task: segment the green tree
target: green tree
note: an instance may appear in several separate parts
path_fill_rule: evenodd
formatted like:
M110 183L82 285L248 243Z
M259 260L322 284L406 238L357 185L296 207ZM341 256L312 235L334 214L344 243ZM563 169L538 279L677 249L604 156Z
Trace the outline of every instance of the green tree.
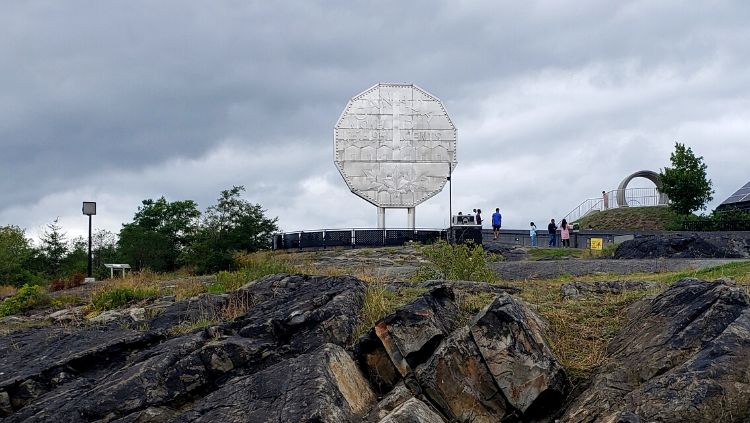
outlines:
M75 273L87 273L88 255L88 241L80 236L73 239L69 244L67 249L67 253L61 262L61 277L68 277Z
M63 276L62 265L65 258L68 252L68 248L66 238L66 234L62 232L62 228L58 223L58 219L56 219L48 225L41 237L41 245L40 249L45 267L44 271L49 278L59 278Z
M707 203L713 199L712 181L707 178L706 167L702 157L696 157L691 148L677 142L675 146L675 150L670 157L672 167L665 167L660 175L663 184L662 191L670 198L670 207L679 214L686 215L698 210L705 209Z
M26 238L24 230L16 226L8 226L0 227L0 285L10 285L19 287L25 284L33 284L38 283L42 280L36 275L28 270L30 262L34 260L36 255L30 240Z
M253 204L241 198L241 193L246 189L242 186L235 186L230 189L222 191L215 205L210 206L206 211L200 230L192 247L187 253L184 262L196 265L196 271L200 273L213 272L228 269L233 265L233 253L238 252L251 252L268 248L270 235L278 229L276 217L272 219L265 216L265 210L258 204Z
M99 229L92 234L92 264L94 276L99 279L103 279L110 276L110 271L103 265L107 263L120 263L123 261L120 253L118 249L118 239L117 235L107 230Z
M191 200L169 202L162 196L157 200L148 199L143 201L134 216L133 222L124 224L120 232L118 244L122 260L138 269L149 268L155 271L165 271L174 270L177 265L177 259L182 251L192 243L196 232L200 213L195 202Z

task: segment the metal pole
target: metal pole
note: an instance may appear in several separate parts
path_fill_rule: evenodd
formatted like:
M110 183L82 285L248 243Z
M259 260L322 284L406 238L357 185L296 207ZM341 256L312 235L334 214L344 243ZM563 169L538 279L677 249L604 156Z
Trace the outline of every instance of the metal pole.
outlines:
M378 227L378 229L385 229L385 208L383 207L377 207Z
M88 235L89 233L88 242L88 258L87 273L87 277L90 278L92 277L92 217L93 216L89 215L89 228Z
M449 161L449 174L447 180L448 180L449 188L449 228L448 233L449 243L452 236L452 181L451 183L452 175L452 165Z

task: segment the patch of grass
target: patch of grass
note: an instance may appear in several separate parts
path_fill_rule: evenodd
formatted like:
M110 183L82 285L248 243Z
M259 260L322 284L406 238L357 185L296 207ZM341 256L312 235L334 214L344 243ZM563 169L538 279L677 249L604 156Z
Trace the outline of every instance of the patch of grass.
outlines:
M416 281L423 281L431 279L459 280L492 282L497 279L495 273L487 267L488 263L496 260L493 254L485 252L480 245L470 246L466 244L451 245L442 240L420 248L420 253L427 259L428 263L419 267L413 278Z
M57 296L51 300L51 306L58 308L62 308L72 306L77 306L86 304L86 300L78 295L68 294Z
M182 280L176 281L173 291L176 300L179 301L191 298L199 295L208 291L207 285L197 280L191 279Z
M172 336L178 336L187 334L197 330L201 329L215 325L218 321L208 318L204 317L194 321L189 321L183 322L170 328L168 332Z
M658 293L659 289L644 291L630 291L620 294L593 295L577 299L563 299L559 287L566 281L556 280L525 282L520 297L525 301L536 306L538 312L551 324L547 333L549 344L574 382L588 379L595 369L603 363L606 346L625 322L624 308L641 298Z
M734 278L737 283L741 285L750 285L750 261L742 261L738 262L728 263L723 265L695 270L682 271L678 272L671 272L657 275L654 279L661 282L672 283L684 278L697 278L711 281L719 278L728 277Z
M459 327L469 323L474 316L485 307L491 303L496 297L496 295L492 293L466 293L460 290L455 291L456 299L456 304L458 305L460 313Z
M17 314L34 309L45 307L50 304L50 298L45 289L41 286L24 284L13 297L8 297L0 303L0 316L8 316Z
M253 305L251 296L246 293L238 292L231 296L226 304L218 308L210 307L201 310L197 318L181 322L177 325L170 328L169 333L174 336L189 333L201 328L212 326L222 322L231 321L245 314Z
M577 248L533 248L528 251L529 256L534 260L556 259L571 258L583 258L585 251Z
M239 253L234 256L235 262L240 268L235 271L220 271L217 275L217 281L207 287L206 292L213 293L223 293L233 291L245 284L249 282L271 274L286 273L296 273L296 269L291 263L287 254L265 251L251 253Z
M18 288L13 286L5 285L0 285L0 299L3 299L14 295L18 292Z
M582 218L578 221L580 228L585 229L590 226L594 229L605 229L609 230L622 229L653 230L667 230L675 221L679 219L678 215L667 207L628 207L626 208L617 208L596 212L588 215Z
M114 309L121 307L133 302L159 297L159 288L150 286L134 286L110 285L100 288L92 293L91 302L91 307L95 310L100 311Z
M422 288L412 287L403 288L396 292L387 289L385 285L381 283L376 282L367 284L364 301L360 314L360 321L354 332L354 340L368 332L375 324L379 320L428 291Z

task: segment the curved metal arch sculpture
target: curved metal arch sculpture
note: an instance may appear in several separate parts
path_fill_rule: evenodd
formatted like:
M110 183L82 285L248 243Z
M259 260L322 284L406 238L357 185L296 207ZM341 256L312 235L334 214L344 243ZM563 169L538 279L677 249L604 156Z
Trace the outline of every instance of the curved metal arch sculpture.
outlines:
M663 184L661 179L658 173L647 170L641 170L630 175L623 180L618 187L617 196L617 202L619 207L628 207L628 203L626 198L625 191L629 183L635 178L641 177L649 180L654 183L659 193L658 205L667 205L669 200L667 195L662 192Z

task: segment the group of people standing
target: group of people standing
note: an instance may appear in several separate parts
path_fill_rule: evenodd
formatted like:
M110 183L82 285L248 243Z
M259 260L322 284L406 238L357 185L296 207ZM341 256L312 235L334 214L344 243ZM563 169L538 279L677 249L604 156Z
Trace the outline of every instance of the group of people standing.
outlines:
M571 227L567 221L563 218L559 228L555 222L553 218L548 225L548 247L557 247L557 232L558 228L560 231L561 247L570 247L570 237ZM537 229L535 223L531 222L531 226L530 233L532 246L537 246L536 233Z
M571 227L566 219L562 219L559 228L555 222L555 219L552 219L548 225L548 247L557 247L557 231L560 230L561 247L570 247L570 237ZM497 207L492 217L493 240L498 240L502 223L502 215ZM537 247L537 227L534 222L530 222L530 229L531 247ZM482 226L481 209L473 209L476 215L475 220L477 225Z
M559 229L553 218L548 225L548 239L549 237L548 246L551 247L557 247L557 230L560 230L561 243L563 247L570 247L570 230L571 228L566 219L562 219ZM531 247L537 247L537 227L534 222L530 222L530 230L529 232L531 240Z

